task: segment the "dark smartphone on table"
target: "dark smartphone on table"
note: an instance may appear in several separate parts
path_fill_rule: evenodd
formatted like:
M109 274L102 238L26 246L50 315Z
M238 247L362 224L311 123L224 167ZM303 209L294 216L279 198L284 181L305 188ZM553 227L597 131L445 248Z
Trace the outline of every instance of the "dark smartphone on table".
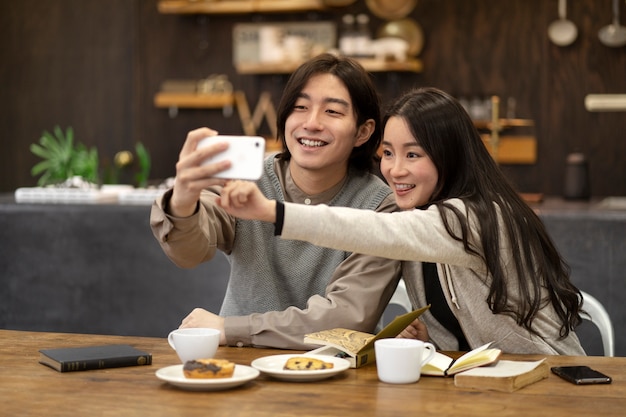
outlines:
M576 385L599 384L609 384L612 382L612 378L587 366L559 366L557 367L552 367L551 371L560 377Z

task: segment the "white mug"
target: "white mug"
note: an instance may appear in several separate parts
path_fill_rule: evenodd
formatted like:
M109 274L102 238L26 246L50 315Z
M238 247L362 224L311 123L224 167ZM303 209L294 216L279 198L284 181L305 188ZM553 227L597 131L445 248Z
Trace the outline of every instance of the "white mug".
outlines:
M191 360L197 359L212 358L218 349L220 337L220 330L209 328L184 328L174 330L168 334L168 341L170 345L176 352L181 361L184 363Z
M422 341L415 339L393 338L381 339L375 341L375 351L377 371L380 380L387 383L398 384L405 384L417 382L420 379L421 369L423 365L432 359L436 352L435 348L431 343Z

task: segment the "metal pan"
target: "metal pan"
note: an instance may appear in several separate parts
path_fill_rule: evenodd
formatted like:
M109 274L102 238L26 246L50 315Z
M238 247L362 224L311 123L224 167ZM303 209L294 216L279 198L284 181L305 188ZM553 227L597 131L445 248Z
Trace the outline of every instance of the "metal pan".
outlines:
M422 51L424 44L424 34L420 25L413 18L405 18L388 22L379 28L376 34L378 38L389 37L395 37L405 40L409 45L407 53L410 56L417 56Z

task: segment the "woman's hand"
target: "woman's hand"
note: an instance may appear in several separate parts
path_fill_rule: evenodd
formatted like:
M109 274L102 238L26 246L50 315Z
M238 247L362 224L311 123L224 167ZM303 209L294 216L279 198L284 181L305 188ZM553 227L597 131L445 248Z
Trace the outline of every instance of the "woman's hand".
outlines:
M217 131L207 128L201 128L189 132L179 155L179 159L176 165L176 178L172 196L169 203L168 212L172 215L178 217L188 217L194 213L202 190L208 187L218 185L224 185L225 180L213 177L218 173L230 168L230 161L224 161L205 165L201 163L207 158L215 155L227 149L228 143L215 143L197 150L198 143L204 138L217 135Z
M244 219L260 220L272 223L276 221L276 201L267 199L261 192L255 183L247 181L237 180L233 180L228 182L224 188L218 201L219 205L232 215Z
M220 345L226 345L226 339L224 327L224 318L201 308L195 308L189 315L184 318L179 328L212 328L220 331Z
M397 337L400 338L416 339L424 341L429 341L429 336L428 331L426 325L418 319L416 319L400 333Z

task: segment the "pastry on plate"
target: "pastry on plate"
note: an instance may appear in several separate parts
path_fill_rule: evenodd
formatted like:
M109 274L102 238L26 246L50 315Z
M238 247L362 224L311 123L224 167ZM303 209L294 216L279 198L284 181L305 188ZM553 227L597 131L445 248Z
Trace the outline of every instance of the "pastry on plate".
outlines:
M284 366L284 370L316 370L333 369L334 364L330 362L326 362L320 359L313 358L309 357L292 357L287 360Z
M183 372L186 378L206 379L213 378L227 378L232 377L235 369L235 363L222 359L198 359L185 362L183 368Z

